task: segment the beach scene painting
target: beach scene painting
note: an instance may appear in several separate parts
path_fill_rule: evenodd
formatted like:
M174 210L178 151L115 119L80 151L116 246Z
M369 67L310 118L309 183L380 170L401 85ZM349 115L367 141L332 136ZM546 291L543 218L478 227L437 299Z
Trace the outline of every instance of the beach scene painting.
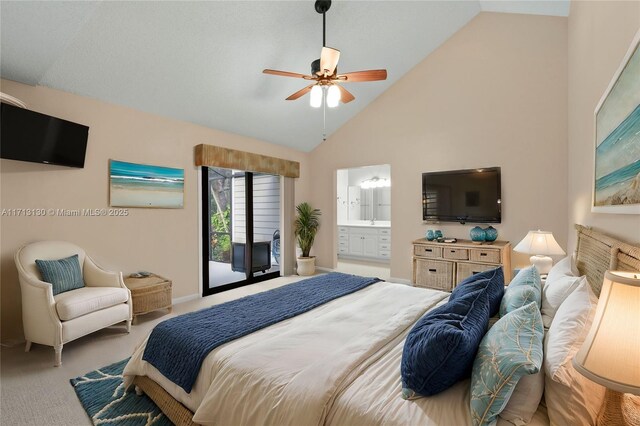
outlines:
M640 32L639 30L621 66L595 111L596 135L594 186L592 211L606 213L619 213L640 214L640 51Z
M146 165L113 160L110 160L110 205L114 207L137 207L160 208L184 208L184 169Z

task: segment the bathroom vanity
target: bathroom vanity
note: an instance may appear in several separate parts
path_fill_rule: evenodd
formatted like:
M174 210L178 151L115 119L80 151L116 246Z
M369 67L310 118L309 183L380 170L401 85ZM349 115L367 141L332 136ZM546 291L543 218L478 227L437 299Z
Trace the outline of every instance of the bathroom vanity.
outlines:
M391 251L391 234L390 221L377 221L372 225L370 221L355 221L338 225L338 243L337 252L339 258L351 258L381 261L385 262L390 259Z

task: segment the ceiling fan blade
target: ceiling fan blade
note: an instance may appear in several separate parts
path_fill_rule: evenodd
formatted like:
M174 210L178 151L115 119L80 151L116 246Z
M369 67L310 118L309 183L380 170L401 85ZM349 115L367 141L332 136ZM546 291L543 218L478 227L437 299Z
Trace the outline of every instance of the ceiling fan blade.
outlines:
M337 84L336 86L340 89L341 95L341 100L343 103L347 103L353 101L356 97L343 87L341 85Z
M263 73L273 75L288 77L301 78L309 80L316 79L313 76L296 73L291 72L283 71L269 69L265 69L264 68Z
M384 70L370 70L353 72L339 75L335 78L344 82L360 82L375 81L386 80L387 76L387 71L383 69Z
M289 96L286 100L295 100L299 98L307 93L311 91L312 87L316 85L314 84L312 84L300 90Z
M336 68L339 60L340 54L339 50L327 47L323 47L321 52L320 65L320 73L330 76L334 74Z

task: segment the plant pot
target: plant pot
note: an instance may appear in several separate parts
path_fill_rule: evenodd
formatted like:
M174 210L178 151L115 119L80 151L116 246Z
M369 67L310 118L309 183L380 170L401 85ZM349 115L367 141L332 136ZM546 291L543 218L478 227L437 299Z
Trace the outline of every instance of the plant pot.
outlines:
M315 257L297 257L297 274L301 276L310 276L315 274Z

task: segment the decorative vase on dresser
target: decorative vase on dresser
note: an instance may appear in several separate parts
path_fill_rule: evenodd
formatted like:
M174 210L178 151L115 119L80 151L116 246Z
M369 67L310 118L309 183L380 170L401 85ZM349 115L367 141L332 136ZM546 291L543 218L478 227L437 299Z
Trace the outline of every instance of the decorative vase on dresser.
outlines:
M478 244L480 244L485 241L486 237L486 235L485 230L478 226L476 226L470 230L470 237L472 242Z
M498 231L494 228L490 226L484 229L485 237L485 241L488 242L492 243L493 242L497 239L498 235Z

